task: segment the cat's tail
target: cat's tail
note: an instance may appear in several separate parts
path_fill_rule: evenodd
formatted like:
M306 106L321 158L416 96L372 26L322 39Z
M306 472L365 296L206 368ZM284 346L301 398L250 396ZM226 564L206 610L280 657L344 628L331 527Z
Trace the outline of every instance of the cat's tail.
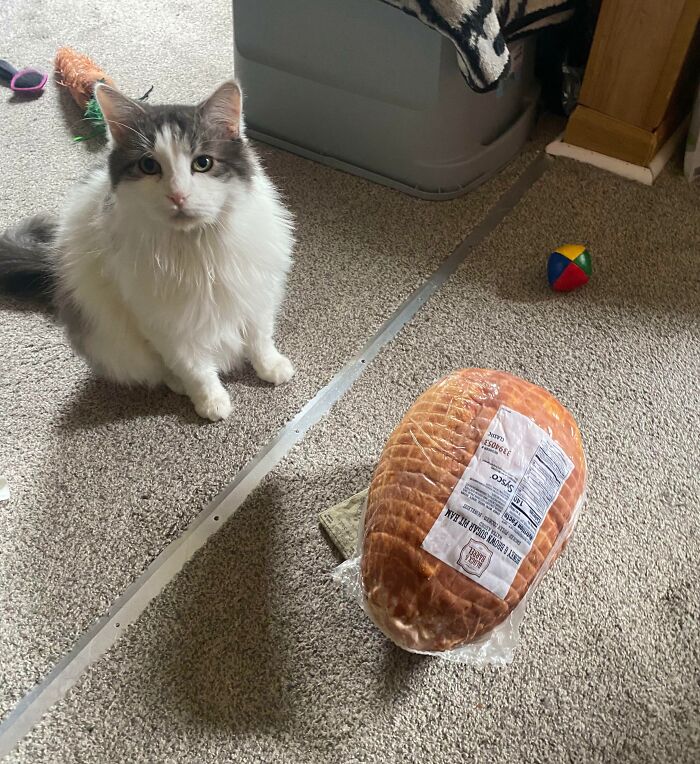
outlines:
M52 293L55 285L55 255L54 244L56 232L56 221L45 215L38 215L24 221L0 234L0 286L6 291L49 297Z

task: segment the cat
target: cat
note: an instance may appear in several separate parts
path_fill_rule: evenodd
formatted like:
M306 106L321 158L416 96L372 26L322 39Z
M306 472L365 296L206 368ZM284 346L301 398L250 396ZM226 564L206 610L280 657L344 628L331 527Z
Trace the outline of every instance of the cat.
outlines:
M190 398L198 415L212 421L226 419L233 406L219 377L248 359L261 379L276 385L287 381L295 374L291 362L277 350L273 340L274 325L285 291L294 242L293 220L245 137L241 91L236 81L227 81L197 106L159 106L135 101L102 83L94 91L107 127L109 151L106 163L73 191L57 220L39 215L0 235L0 280L29 283L36 289L47 287L73 349L86 360L96 374L121 384L154 386L162 384Z

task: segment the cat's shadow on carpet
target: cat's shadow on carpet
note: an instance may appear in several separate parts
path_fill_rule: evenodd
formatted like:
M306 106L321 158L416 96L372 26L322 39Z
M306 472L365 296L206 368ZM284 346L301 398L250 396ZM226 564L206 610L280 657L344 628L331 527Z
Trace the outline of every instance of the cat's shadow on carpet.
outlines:
M82 383L60 413L57 425L63 430L72 431L90 429L90 430L124 421L160 417L174 417L182 424L215 427L221 423L210 421L199 416L194 409L192 402L186 395L177 395L163 385L155 388L133 387L118 385L96 377L90 377L87 381ZM250 387L270 387L253 376L235 377L235 382ZM231 393L231 397L235 399L235 391L231 391L231 378L225 378L224 383Z
M95 377L90 377L82 382L59 415L57 424L60 429L70 431L93 429L124 421L158 417L175 417L182 424L210 427L220 425L201 418L195 411L193 404L187 396L176 394L163 385L155 388L131 387L120 385ZM264 390L275 390L270 384L259 379L251 369L245 369L233 374L221 378L235 403L236 394L235 385Z
M178 395L163 386L152 389L119 385L94 377L90 377L82 383L60 413L57 424L60 429L70 431L93 429L125 421L167 416L177 417L181 422L192 425L201 424L211 424L197 415L191 402L187 397Z

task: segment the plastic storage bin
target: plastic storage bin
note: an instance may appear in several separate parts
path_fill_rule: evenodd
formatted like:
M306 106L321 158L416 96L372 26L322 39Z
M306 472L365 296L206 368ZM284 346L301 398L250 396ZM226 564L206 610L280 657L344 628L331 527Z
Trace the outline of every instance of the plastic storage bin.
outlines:
M538 90L533 74L534 40L527 39L511 45L512 73L493 91L482 95L470 90L459 70L456 50L451 42L421 22L377 0L234 0L235 73L243 88L246 129L251 137L423 198L442 199L457 197L486 180L517 154L527 138L534 120Z

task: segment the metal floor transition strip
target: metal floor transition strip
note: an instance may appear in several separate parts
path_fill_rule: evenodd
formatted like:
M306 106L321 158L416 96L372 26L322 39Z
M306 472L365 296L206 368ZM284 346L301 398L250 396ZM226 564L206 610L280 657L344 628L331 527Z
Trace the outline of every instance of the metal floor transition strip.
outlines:
M469 252L495 229L544 172L550 160L540 153L488 212L484 218L430 277L411 294L365 345L241 471L236 477L188 526L179 537L170 543L112 605L106 614L80 637L70 652L59 661L45 678L19 701L0 726L0 758L5 757L53 705L64 697L88 667L108 651L126 627L135 621L148 605L167 585L193 556L226 521L304 436L350 388L384 346L392 340L436 291L443 285L465 259Z

